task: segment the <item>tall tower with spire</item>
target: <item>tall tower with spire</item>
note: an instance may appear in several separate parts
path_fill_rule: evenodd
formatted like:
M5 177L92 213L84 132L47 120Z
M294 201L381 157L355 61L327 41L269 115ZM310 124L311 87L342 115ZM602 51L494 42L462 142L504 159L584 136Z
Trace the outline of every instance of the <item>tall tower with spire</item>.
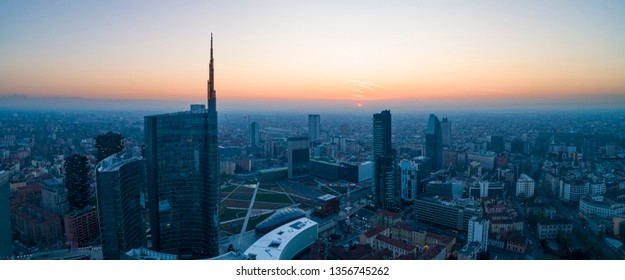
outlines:
M150 227L152 235L152 249L164 253L176 254L182 259L199 259L213 257L219 255L219 241L218 237L219 223L219 178L218 123L214 85L214 65L211 33L211 43L208 88L208 109L202 105L191 105L191 111L148 116L145 117L146 161L146 171L150 212Z

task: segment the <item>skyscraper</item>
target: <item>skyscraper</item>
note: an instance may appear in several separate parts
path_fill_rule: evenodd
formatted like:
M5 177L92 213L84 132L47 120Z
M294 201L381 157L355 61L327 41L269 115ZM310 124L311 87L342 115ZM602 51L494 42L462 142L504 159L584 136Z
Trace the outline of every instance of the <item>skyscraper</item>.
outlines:
M449 147L451 144L451 123L449 122L447 117L443 117L441 124L442 134L442 145L445 146Z
M308 117L308 121L310 141L312 141L316 140L320 138L320 115L316 114L309 114Z
M139 157L133 157L132 152L121 152L103 159L96 167L98 209L101 239L104 259L116 260L120 258L120 254L137 248L146 247L146 232L145 209L141 201L141 192L145 187L145 161Z
M288 138L288 178L290 179L304 177L309 175L309 156L310 142L308 137L302 136L292 137Z
M394 149L392 149L391 136L391 114L389 110L385 110L380 113L373 114L373 145L374 177L374 181L373 188L375 203L378 208L390 210L396 208L399 204L398 166Z
M249 136L250 146L253 147L259 147L260 145L260 139L259 124L256 122L252 122L249 126Z
M429 117L428 125L425 132L426 136L426 156L431 159L431 172L436 172L442 168L443 151L442 136L442 132L441 125L439 120L434 114L430 114Z
M202 105L191 105L191 111L145 116L146 160L146 170L150 215L150 222L153 250L165 253L176 254L183 258L201 258L218 256L219 250L218 234L219 220L219 188L218 184L219 168L219 159L217 139L217 127L216 94L214 88L214 62L211 34L211 44L208 87L208 110Z
M5 171L0 170L0 260L4 259L8 259L12 257L13 253L11 230L10 209L9 202L10 194L9 177L9 173Z

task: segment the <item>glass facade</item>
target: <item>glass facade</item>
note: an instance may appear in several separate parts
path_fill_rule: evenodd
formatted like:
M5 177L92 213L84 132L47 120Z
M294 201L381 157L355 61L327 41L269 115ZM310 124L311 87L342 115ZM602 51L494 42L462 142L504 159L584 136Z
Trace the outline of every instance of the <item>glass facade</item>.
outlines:
M121 258L121 254L131 250L147 246L146 235L146 229L145 208L142 204L141 192L145 190L145 161L139 157L134 157L128 152L122 152L108 157L101 161L96 168L97 184L98 212L103 253L104 259L116 260Z
M145 117L147 179L152 239L153 247L156 251L179 255L181 259L214 257L218 255L218 218L219 190L218 186L219 164L217 137L217 113L201 109L192 111L149 116Z

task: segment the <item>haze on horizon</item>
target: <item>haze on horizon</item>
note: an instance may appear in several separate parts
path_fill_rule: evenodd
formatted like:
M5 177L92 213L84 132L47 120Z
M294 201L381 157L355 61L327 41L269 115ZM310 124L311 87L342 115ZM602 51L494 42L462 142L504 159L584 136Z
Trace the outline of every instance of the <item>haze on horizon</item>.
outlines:
M220 108L256 108L265 106L290 109L318 107L345 110L376 109L381 107L442 106L550 106L623 106L625 99L625 9L624 1L384 1L318 1L307 3L296 1L105 1L6 1L0 2L0 96L16 94L38 97L56 96L95 99L140 99L181 101L190 103L205 102L210 32L215 36L215 70L217 95Z

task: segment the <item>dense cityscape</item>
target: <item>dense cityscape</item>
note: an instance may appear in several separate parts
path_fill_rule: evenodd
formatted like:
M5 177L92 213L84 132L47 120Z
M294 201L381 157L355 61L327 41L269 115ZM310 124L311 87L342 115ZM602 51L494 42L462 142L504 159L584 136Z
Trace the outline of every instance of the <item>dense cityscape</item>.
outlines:
M217 181L207 174L196 178L185 169L210 169L209 150L205 149L202 131L207 124L189 129L209 111L204 105L194 105L190 111L157 115L140 112L37 112L4 110L0 113L1 211L0 254L5 259L345 259L502 259L517 260L540 259L624 259L625 185L624 112L530 112L524 113L456 112L393 113L392 109L373 114L350 114L220 113L218 126L219 174ZM183 193L190 185L179 182L192 182L218 190L218 201L197 208L193 201L176 205L185 198L152 193L158 183L160 191L175 185L173 192ZM169 227L186 226L184 219L206 221L205 228L168 232ZM166 141L163 155L150 143ZM173 137L185 129L191 131L188 138ZM192 195L210 200L210 196L190 191ZM147 139L155 130L165 134ZM165 172L170 172L170 179L162 179ZM157 130L146 122L158 123ZM197 214L206 211L206 218Z

